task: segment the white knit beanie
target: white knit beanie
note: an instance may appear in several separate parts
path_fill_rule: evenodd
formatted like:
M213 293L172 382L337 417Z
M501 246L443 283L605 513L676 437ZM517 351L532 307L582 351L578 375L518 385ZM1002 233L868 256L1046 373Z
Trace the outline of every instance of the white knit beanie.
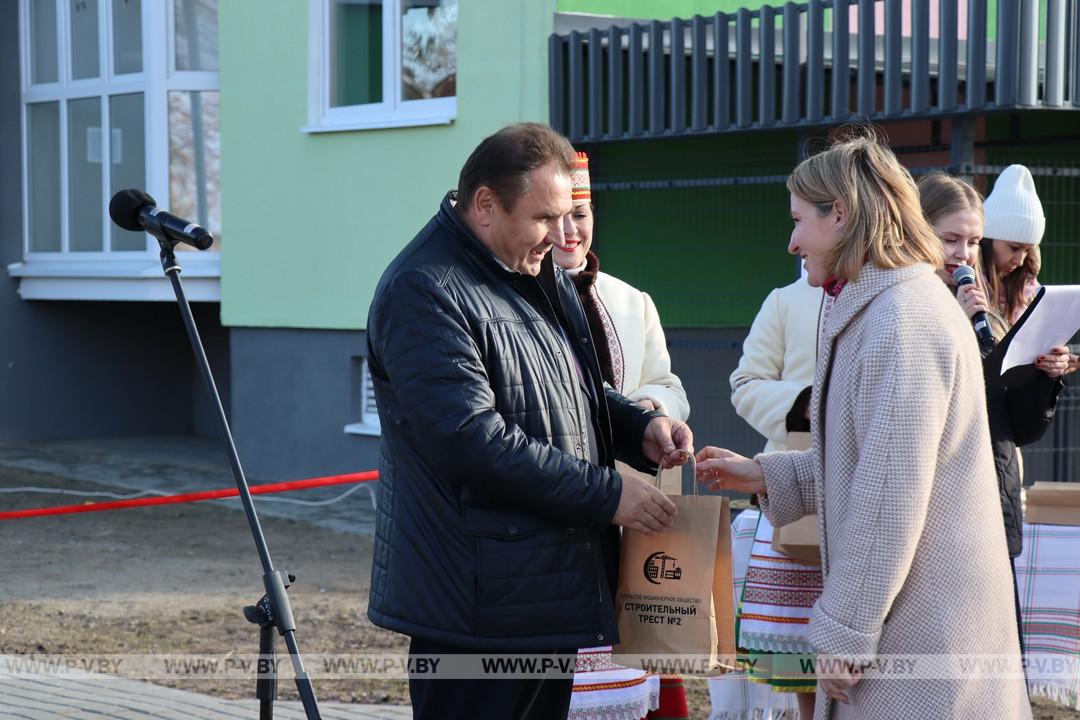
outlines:
M1045 218L1042 206L1039 200L1030 171L1023 165L1010 165L999 175L991 193L984 202L984 237L1018 244L1039 245L1045 229Z

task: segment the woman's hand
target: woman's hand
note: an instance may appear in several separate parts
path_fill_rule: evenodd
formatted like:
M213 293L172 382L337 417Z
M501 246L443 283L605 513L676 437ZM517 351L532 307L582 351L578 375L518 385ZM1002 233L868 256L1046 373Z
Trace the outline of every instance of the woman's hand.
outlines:
M763 470L757 461L737 454L728 450L706 445L696 456L696 466L697 480L712 490L728 489L750 494L762 494L766 492Z
M1070 353L1067 347L1057 346L1036 359L1035 366L1052 378L1059 378L1066 374L1076 371L1080 364L1075 356Z
M849 699L845 693L860 681L860 671L851 663L845 662L835 657L823 654L817 656L817 670L819 677L819 684L823 692L835 701L845 704L849 704Z
M984 292L982 288L976 285L960 285L956 296L962 307L969 319L973 317L977 312L988 312L990 308Z

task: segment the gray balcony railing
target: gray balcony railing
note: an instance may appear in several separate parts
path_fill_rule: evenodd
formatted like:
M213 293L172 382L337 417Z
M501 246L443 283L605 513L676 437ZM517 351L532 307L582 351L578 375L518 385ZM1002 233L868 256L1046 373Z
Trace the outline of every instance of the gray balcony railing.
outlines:
M968 0L966 18L959 18L955 0L938 2L938 34L931 37L930 0L811 0L703 17L657 21L551 36L549 46L551 123L574 141L598 141L837 123L859 118L881 120L1031 108L1080 109L1080 0L998 0L994 37L988 37L987 0ZM902 35L904 13L910 12L910 36ZM882 11L883 23L876 23L876 12Z

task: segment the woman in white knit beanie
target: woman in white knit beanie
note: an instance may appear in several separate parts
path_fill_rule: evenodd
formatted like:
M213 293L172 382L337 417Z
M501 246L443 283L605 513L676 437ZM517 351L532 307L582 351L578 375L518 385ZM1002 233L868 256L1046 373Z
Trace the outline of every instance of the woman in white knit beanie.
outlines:
M1010 165L999 176L984 204L985 224L980 254L983 273L988 282L989 297L997 299L999 311L1010 325L1016 322L1032 301L1039 287L1037 277L1041 264L1039 246L1045 230L1045 216L1030 172L1024 165Z

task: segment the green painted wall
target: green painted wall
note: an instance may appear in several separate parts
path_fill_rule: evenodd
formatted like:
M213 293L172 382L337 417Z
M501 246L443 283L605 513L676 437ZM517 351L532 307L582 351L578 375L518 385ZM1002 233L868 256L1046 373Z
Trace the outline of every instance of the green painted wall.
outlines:
M794 132L782 131L704 138L605 144L589 148L593 182L611 183L714 178L743 178L741 183L715 187L620 189L597 190L594 194L596 206L595 247L604 270L644 290L654 298L665 327L715 326L748 327L767 292L796 278L796 260L786 252L791 229L788 194L783 183L797 161L798 139Z
M755 7L764 3L745 0L558 0L558 11L568 12L609 15L620 17L651 19L668 19L674 17L688 18L696 14L707 16L719 11L729 12L744 7Z
M458 116L449 126L309 134L300 131L307 124L308 62L308 3L299 1L267 3L256 0L230 0L219 7L223 226L229 230L222 257L222 322L230 326L355 329L363 327L374 287L385 266L432 216L446 191L456 185L457 173L472 148L485 136L511 121L547 119L547 37L551 30L556 0L506 0L460 4L458 36Z

